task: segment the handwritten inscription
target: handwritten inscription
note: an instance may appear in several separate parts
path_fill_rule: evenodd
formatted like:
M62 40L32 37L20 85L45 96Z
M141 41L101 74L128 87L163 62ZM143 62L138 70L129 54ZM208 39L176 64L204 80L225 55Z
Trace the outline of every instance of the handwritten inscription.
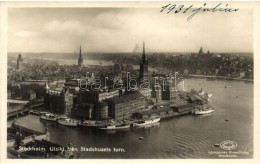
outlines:
M220 7L223 6L222 3L217 4L216 6L212 8L208 8L206 7L207 3L204 3L202 7L196 8L193 7L193 5L186 7L183 5L178 5L169 3L169 4L166 5L161 7L161 11L159 12L165 12L167 14L171 13L175 13L176 14L181 13L186 14L184 13L189 12L193 13L189 16L188 15L187 21L189 21L197 14L201 12L228 12L228 13L232 12L236 12L240 9L234 8L228 8L228 5L230 4L226 4L225 7Z

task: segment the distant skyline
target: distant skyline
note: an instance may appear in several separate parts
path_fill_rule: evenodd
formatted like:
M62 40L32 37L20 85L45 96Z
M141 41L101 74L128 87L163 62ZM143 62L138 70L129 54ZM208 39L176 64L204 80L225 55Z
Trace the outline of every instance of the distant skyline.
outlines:
M219 52L253 52L253 11L249 10L241 10L235 13L199 13L190 21L185 20L188 15L183 14L179 15L160 13L160 7L156 8L12 8L8 10L8 52L29 52L38 53L42 52L59 53L78 53L81 44L83 52L142 52L142 42L145 41L146 45L146 52L198 52L201 45L204 51Z

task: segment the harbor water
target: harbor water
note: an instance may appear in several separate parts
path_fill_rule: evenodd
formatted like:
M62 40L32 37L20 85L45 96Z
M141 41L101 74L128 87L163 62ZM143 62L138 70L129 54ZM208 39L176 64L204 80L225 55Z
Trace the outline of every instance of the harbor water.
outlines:
M237 152L237 156L232 158L253 158L253 120L254 116L253 101L253 95L254 91L252 82L204 79L185 79L186 91L193 89L200 90L202 87L206 92L214 94L209 100L215 111L208 115L189 115L163 120L156 126L144 128L136 128L120 131L106 131L96 130L78 127L66 127L53 122L48 122L40 121L38 116L33 115L29 115L19 118L21 120L28 117L32 123L40 123L47 127L50 132L50 137L51 141L64 145L71 143L74 148L81 154L80 158L101 159L105 158L110 159L120 158L121 159L158 159L199 158L219 158L218 152L226 151L219 147L214 146L228 140L236 143L236 148L232 151Z

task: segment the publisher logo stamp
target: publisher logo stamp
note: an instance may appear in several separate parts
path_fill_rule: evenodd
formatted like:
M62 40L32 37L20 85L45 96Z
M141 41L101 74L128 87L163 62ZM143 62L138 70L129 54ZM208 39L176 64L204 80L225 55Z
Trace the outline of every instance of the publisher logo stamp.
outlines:
M220 143L220 147L224 150L233 150L237 147L237 143L233 141L229 140L225 140L227 141L224 141Z

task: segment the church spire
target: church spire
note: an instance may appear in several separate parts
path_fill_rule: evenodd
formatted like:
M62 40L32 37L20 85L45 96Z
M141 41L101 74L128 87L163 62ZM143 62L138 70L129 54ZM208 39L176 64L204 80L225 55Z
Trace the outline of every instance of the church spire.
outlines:
M82 58L81 51L81 44L80 47L79 58Z
M199 52L199 55L203 55L203 50L201 45Z
M145 56L145 42L143 40L143 56Z
M81 50L81 46L80 44L80 49L78 61L78 66L81 67L83 62L83 60Z
M145 63L146 61L145 48L145 42L143 42L143 51L142 58L142 62Z

